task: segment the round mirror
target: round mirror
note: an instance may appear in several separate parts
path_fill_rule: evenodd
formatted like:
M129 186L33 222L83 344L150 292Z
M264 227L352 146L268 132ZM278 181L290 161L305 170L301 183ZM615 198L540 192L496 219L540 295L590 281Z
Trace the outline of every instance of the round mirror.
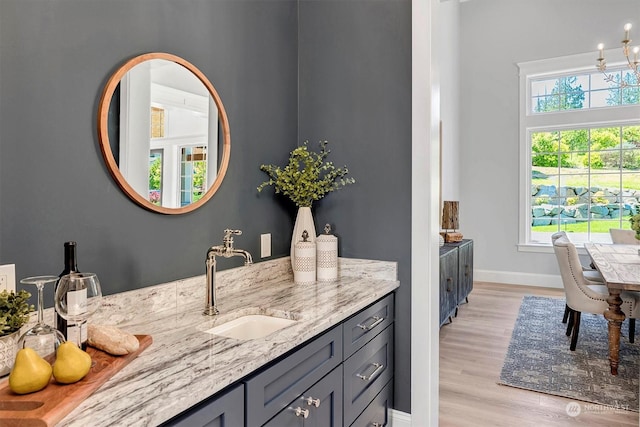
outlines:
M213 196L223 180L229 163L230 145L229 123L222 103L215 89L203 73L192 64L177 56L165 53L148 53L131 59L121 66L108 80L99 103L98 120L98 133L101 150L109 170L119 186L131 199L144 208L163 214L181 214L197 209Z

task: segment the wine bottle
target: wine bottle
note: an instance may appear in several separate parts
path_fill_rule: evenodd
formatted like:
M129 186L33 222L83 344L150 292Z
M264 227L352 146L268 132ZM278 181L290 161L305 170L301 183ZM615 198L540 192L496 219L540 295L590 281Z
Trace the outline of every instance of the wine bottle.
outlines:
M61 277L67 274L79 272L77 265L77 250L76 252L77 245L75 241L64 242L64 268L58 277ZM56 310L55 317L55 326L64 336L66 340L70 341L77 342L75 334L80 333L79 328L73 324L69 324ZM57 282L56 284L56 290L57 288Z

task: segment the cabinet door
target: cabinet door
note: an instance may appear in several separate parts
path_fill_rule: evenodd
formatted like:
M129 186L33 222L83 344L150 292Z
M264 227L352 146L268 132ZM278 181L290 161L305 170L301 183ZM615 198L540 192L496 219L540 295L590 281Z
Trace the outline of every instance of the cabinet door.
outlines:
M253 427L261 425L285 408L313 384L317 382L342 362L342 327L338 326L310 342L250 379L245 383L246 391L246 423L248 427Z
M440 288L440 326L447 322L447 319L453 315L457 302L458 263L458 247L448 248L441 250L439 266Z
M172 419L163 424L163 426L198 427L235 427L244 425L244 387L242 384L221 395L217 395L207 400Z
M300 396L268 422L262 427L340 427L342 424L342 366L339 366Z
M473 240L469 240L464 242L459 248L458 269L458 285L457 304L463 304L472 290L473 286Z
M394 368L393 363L393 323L379 334L343 363L344 375L344 423L348 426L356 419L386 385L392 377Z
M343 392L342 379L343 373L341 365L302 395L302 402L306 407L310 409L310 414L304 423L305 427L342 427L343 405Z
M394 320L394 294L392 293L346 320L343 324L344 346L344 360L349 357L389 325Z
M378 427L387 426L389 423L389 411L391 407L393 399L393 381L389 381L385 387L363 412L354 422L350 427Z

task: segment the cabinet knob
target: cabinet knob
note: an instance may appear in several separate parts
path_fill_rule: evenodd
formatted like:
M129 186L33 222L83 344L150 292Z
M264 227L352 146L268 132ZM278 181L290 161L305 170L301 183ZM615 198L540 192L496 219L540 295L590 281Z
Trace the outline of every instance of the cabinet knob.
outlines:
M296 407L294 410L296 416L299 417L301 416L306 419L309 415L309 410L307 409L303 409L299 407Z
M315 406L316 408L320 406L320 399L318 398L315 399L311 397L303 397L303 400L305 400L308 406Z

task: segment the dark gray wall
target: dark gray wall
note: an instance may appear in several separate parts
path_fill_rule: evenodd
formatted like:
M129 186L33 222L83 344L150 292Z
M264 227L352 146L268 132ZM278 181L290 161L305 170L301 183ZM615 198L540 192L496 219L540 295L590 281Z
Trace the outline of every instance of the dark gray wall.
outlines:
M1 263L16 263L16 275L58 274L63 268L62 245L65 240L77 240L79 269L97 272L108 294L204 273L204 258L207 247L221 242L224 227L241 228L245 233L236 239L237 245L259 255L259 233L273 232L274 257L287 255L292 221L288 206L274 201L272 194L257 196L256 187L265 177L258 167L267 157L283 162L297 138L297 1L119 0L1 0L0 5L0 167ZM219 192L201 209L182 216L165 216L145 211L130 201L116 185L104 166L96 135L96 112L101 91L108 77L127 58L150 51L167 51L189 60L209 77L223 100L230 121L232 144L229 170ZM236 264L231 260L223 260L221 268Z
M410 288L411 16L409 0L346 1L241 0L0 0L0 263L15 263L17 278L40 274L58 274L62 269L63 241L77 240L80 270L97 272L107 295L204 273L204 254L209 245L220 243L224 227L241 228L245 233L236 239L237 246L251 251L259 262L259 233L272 232L274 258L288 255L295 208L287 201L268 192L257 195L256 187L266 176L258 170L261 163L285 164L289 152L300 140L330 140L331 160L348 165L357 183L318 202L314 208L317 228L330 221L340 238L340 256L399 261L401 286L397 300L396 408L410 411ZM95 131L97 103L107 78L125 59L150 51L170 52L189 60L209 77L223 100L230 121L232 145L229 171L218 193L203 208L182 216L163 216L139 208L120 191L104 166ZM221 269L237 266L239 261L223 260ZM51 291L45 295L51 306Z
M395 408L410 413L410 340L411 178L411 5L409 0L375 0L344 1L304 0L300 2L299 40L300 52L299 139L312 141L329 140L333 158L338 165L346 164L358 182L315 203L316 226L331 222L340 238L340 256L398 261L401 286L396 299L396 335Z

